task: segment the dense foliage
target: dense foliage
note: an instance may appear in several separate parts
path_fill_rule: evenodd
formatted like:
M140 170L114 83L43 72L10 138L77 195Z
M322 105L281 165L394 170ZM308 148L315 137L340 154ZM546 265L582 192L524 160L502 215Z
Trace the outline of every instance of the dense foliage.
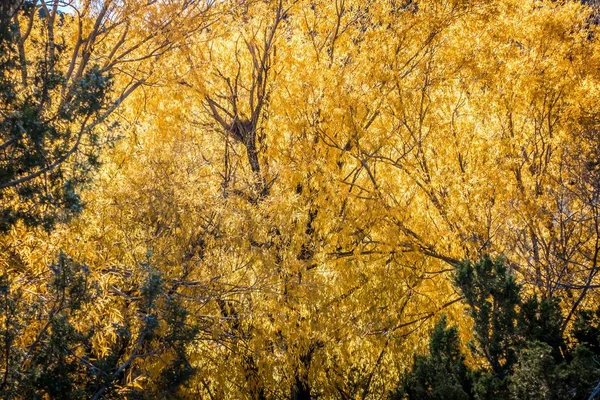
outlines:
M475 366L467 366L465 351L460 342L457 327L448 327L446 317L441 318L433 330L430 338L429 355L416 355L411 371L401 379L402 385L392 397L399 399L539 399L594 399L600 392L600 371L598 343L600 339L600 310L580 310L571 335L566 335L561 328L564 319L557 299L551 298L540 299L535 295L525 295L502 259L493 260L486 257L476 263L464 262L457 266L454 283L464 297L463 301L473 319L474 338L468 345L468 356Z
M588 398L598 389L600 254L600 44L597 1L502 0L8 0L0 4L0 398L378 399L393 395L411 398Z
M10 291L11 283L6 276L2 276L0 305L6 322L1 333L2 364L6 366L0 388L4 399L22 398L37 399L47 396L58 399L105 398L175 398L178 388L195 372L188 360L186 346L195 338L196 328L187 324L187 313L165 288L160 273L147 264L143 266L148 275L140 289L130 291L129 298L136 301L136 308L132 315L120 325L115 326L115 337L111 347L98 352L94 347L92 338L101 325L85 322L85 314L94 302L102 301L103 289L91 277L87 268L60 254L56 262L50 265L52 275L48 282L46 296L29 302L20 291ZM141 363L136 370L136 380L143 382L151 378L150 383L142 387L139 383L115 396L115 390L126 388L131 381L131 363L153 362L160 365L160 373L154 375ZM41 319L44 325L31 343L23 344L19 339L28 326ZM136 333L133 327L137 322L141 326Z
M85 160L81 160L74 174L65 175L65 169L62 165L78 146L84 131L88 130L87 121L94 120L105 106L106 98L111 85L110 75L96 66L81 72L79 76L70 83L66 72L59 69L60 59L69 48L56 44L54 39L32 41L31 48L26 48L27 37L32 31L48 29L54 22L43 25L48 14L36 21L35 14L43 12L30 1L11 0L3 3L0 13L0 48L2 52L0 79L2 120L0 130L0 185L5 204L6 198L17 197L7 206L3 207L0 230L6 231L19 219L30 225L40 224L50 228L58 212L78 212L81 207L80 199L74 189L85 180L87 171L95 165L99 144L96 135L89 135L90 145ZM56 93L64 92L60 104L56 104ZM64 14L56 12L53 18L64 19ZM28 22L27 27L21 28L19 20ZM44 174L46 179L33 179Z

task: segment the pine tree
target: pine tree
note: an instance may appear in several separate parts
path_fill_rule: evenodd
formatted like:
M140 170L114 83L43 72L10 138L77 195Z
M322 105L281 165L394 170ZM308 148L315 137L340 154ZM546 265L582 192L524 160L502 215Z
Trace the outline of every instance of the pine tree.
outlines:
M600 376L600 367L595 361L600 354L600 310L593 312L586 310L580 311L573 332L574 342L570 342L561 329L564 320L558 299L552 298L539 299L537 295L523 296L522 290L502 258L493 259L487 255L475 263L468 261L457 264L453 282L463 297L463 301L473 321L474 339L468 346L472 358L483 363L483 367L473 368L464 365L465 355L461 353L456 327L447 328L446 318L442 317L431 334L430 354L426 356L416 356L411 371L403 377L401 387L392 398L423 399L452 398L482 399L521 399L538 398L551 400L566 399L586 399L592 394Z
M144 284L130 295L136 309L136 318L114 329L115 337L111 344L101 351L93 346L94 339L99 330L108 328L91 322L86 316L86 311L96 302L101 301L105 294L86 267L62 254L51 267L53 276L48 284L48 293L36 301L30 301L17 290L13 290L9 277L3 275L0 281L0 308L3 312L0 322L0 391L2 399L30 398L75 399L85 398L104 399L128 397L135 398L174 398L179 390L196 372L188 360L187 346L194 341L199 327L190 323L187 313L165 287L161 274L149 265L144 266L148 272ZM146 381L142 392L132 387L124 392L119 389L127 379ZM153 372L144 365L149 362L162 364L159 373Z
M425 356L421 355L415 355L412 370L404 377L400 389L390 398L395 399L402 399L406 396L410 399L460 400L472 398L472 381L469 370L465 364L465 356L461 353L457 327L448 327L445 315L436 324L431 334L429 349L429 354Z
M90 178L90 174L98 165L99 137L88 123L97 119L106 107L112 84L111 73L93 65L69 83L69 71L62 66L70 48L61 43L61 32L70 22L60 11L48 12L31 1L11 0L3 3L0 9L0 147L0 231L7 231L15 222L20 220L31 226L41 225L49 230L57 220L81 212L82 203L76 191ZM87 145L85 151L79 151L83 142ZM27 45L26 40L31 40L31 46ZM75 152L81 156L75 159Z

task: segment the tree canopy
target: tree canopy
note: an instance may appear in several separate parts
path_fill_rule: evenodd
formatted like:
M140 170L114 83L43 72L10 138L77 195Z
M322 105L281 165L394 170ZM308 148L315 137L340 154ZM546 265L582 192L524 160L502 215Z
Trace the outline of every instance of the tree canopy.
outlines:
M155 0L13 0L0 4L0 394L4 398L378 399L396 395L400 398L587 398L600 390L596 359L599 350L600 172L600 52L597 3L571 0Z

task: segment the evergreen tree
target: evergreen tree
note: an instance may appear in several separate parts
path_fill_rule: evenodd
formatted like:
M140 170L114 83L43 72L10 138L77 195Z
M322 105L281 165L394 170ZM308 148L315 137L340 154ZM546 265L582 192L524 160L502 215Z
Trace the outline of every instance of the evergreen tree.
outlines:
M539 298L535 294L524 298L522 291L502 258L493 259L486 256L477 262L466 261L456 266L454 284L463 296L463 300L474 323L474 338L469 347L472 357L483 362L484 367L472 369L464 365L465 356L461 354L456 327L447 328L446 317L442 318L432 332L429 356L415 356L412 369L402 380L400 388L391 398L424 399L452 398L481 399L589 399L597 395L594 390L600 377L600 365L597 361L600 356L600 309L594 312L587 310L581 311L573 329L574 342L569 344L568 339L560 330L564 320L558 300L554 298Z
M465 363L465 357L460 351L460 346L457 327L447 327L447 320L444 315L434 328L431 335L428 355L415 355L414 362L411 372L404 377L400 389L393 395L391 399L401 399L405 397L412 399L462 400L472 398L470 373Z
M132 296L137 308L137 321L131 321L115 329L116 337L111 346L101 353L91 344L96 330L106 328L89 322L85 314L94 302L102 301L103 292L86 267L62 254L52 266L52 275L47 296L34 302L30 301L17 290L11 290L11 282L7 276L2 276L0 290L0 307L4 313L0 320L0 363L3 373L0 379L0 397L4 399L40 399L121 398L125 395L134 398L173 398L179 389L195 372L188 361L186 347L196 338L198 327L189 323L187 313L178 301L166 290L161 274L148 265L148 274L144 283ZM136 379L144 378L147 384L143 391L130 390L126 393L117 390L127 378ZM146 361L163 363L162 372L156 376L142 367Z
M8 230L15 222L21 220L28 225L41 225L49 230L58 218L64 218L81 211L82 204L77 189L89 179L89 173L97 167L100 140L91 121L99 121L101 112L106 108L112 80L110 74L96 65L82 72L80 76L69 81L69 70L63 66L63 56L68 57L69 49L60 42L60 27L68 23L63 14L57 11L50 15L45 9L28 0L11 0L1 3L0 12L0 232ZM30 46L26 45L26 34L33 38ZM22 21L28 21L26 31L22 32Z

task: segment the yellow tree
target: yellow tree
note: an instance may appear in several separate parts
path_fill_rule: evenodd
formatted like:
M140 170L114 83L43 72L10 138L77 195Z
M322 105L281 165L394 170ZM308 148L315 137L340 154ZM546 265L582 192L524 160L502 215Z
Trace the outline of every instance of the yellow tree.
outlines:
M401 228L390 223L389 207L382 200L376 177L361 142L378 117L377 105L385 99L386 91L378 81L368 81L367 71L373 71L377 54L365 63L360 57L369 40L382 44L380 40L390 33L385 20L392 10L385 4L372 9L350 2L327 3L277 2L266 5L259 3L232 16L231 20L210 44L210 52L198 47L188 50L195 70L180 83L197 94L197 101L186 106L190 121L207 143L203 159L217 170L216 183L220 184L234 223L229 234L235 242L223 241L223 254L234 253L236 258L228 262L225 255L220 258L221 268L240 259L236 248L244 249L245 265L257 279L267 279L272 287L222 304L226 309L220 317L229 318L233 306L235 323L229 327L238 347L234 349L250 397L287 396L302 398L319 388L325 393L366 397L375 389L381 394L393 378L382 379L381 371L390 371L388 347L406 345L405 336L440 308L450 305L454 299L449 292L439 292L439 303L427 304L426 294L416 289L425 271L436 273L435 267L410 253L413 247L403 244ZM400 27L406 19L412 22L412 31L427 32L407 45L403 61L415 69L419 62L410 60L431 44L433 36L456 16L452 6L418 19L410 9L397 9L394 22ZM373 137L370 145L385 138Z
M368 394L373 376L369 370L385 359L386 334L426 318L455 300L438 275L460 260L490 252L503 254L519 266L525 283L545 295L561 295L564 288L579 292L564 304L574 311L596 285L596 220L592 176L574 156L595 143L578 135L593 126L593 108L583 94L597 85L594 27L588 24L589 10L576 3L555 4L434 1L402 4L375 3L366 7L356 2L281 3L243 12L239 26L232 22L206 60L195 60L202 74L185 82L197 92L201 107L190 105L193 122L205 131L216 127L224 150L211 150L222 162L222 182L227 194L236 196L236 210L247 200L252 206L246 214L260 223L245 222L242 229L249 235L247 248L269 255L265 275L276 271L283 284L283 297L276 306L290 302L291 316L272 325L293 323L288 332L276 330L284 347L299 349L287 383L304 391L303 381L328 386L310 374L310 364L319 354L341 366L333 354L346 345L319 338L318 321L333 327L344 312L363 314L353 322L355 329L375 312L368 302L393 316L369 322L380 343L360 346L378 357L345 360L360 370L358 385L329 381L332 391ZM292 209L305 213L302 223L283 229L278 217L293 200ZM589 177L577 194L568 186L566 176ZM406 303L416 315L410 318L393 308ZM353 329L342 334L349 341L367 334ZM359 298L362 290L367 296L348 310L344 304ZM344 302L318 298L324 293L338 295ZM300 241L281 232L303 231ZM349 366L342 366L342 380L350 379ZM297 321L309 321L318 328L312 331ZM373 293L389 294L388 304ZM333 312L328 320L323 308L325 303ZM384 275L390 281L374 283Z
M87 179L88 171L96 166L99 149L115 138L108 135L98 135L99 129L134 90L152 81L153 62L187 36L204 25L206 9L211 2L195 1L182 3L129 1L123 4L115 1L11 0L2 5L2 84L3 88L0 139L0 183L3 232L19 219L30 225L51 226L60 214L77 212L80 206L75 188Z
M88 335L102 325L102 316L87 314L89 305L98 299L101 311L104 304L100 298L113 287L105 280L99 289L99 280L85 267L61 253L50 233L35 229L40 225L49 232L56 221L65 222L70 215L81 212L81 203L76 189L88 181L90 171L98 167L98 151L114 140L114 115L128 97L138 89L156 82L154 63L193 33L207 24L211 2L143 2L89 1L73 2L40 0L4 2L1 7L2 86L3 90L0 120L0 198L2 234L0 241L0 276L2 291L2 374L0 390L8 396L27 396L36 391L52 397L64 389L65 397L85 387L92 399L104 396L118 387L123 394L135 386L133 381L147 374L131 367L136 358L145 358L153 352L142 352L141 346L152 347L152 320L144 317L151 315L159 299L148 295L157 281L151 270L136 288L147 300L126 331L137 334L138 342L124 339L125 335L107 345ZM174 327L183 318L169 297L161 300L172 311L164 315L164 322ZM78 379L80 371L93 371L108 360L107 370L97 375L100 379L82 383ZM60 374L70 368L74 373L71 379ZM58 348L61 357L50 357ZM64 343L55 342L57 337L64 338ZM113 302L113 310L118 310L120 305Z
M597 270L597 167L589 158L597 157L595 95L598 88L598 47L586 8L574 2L504 1L353 1L280 0L215 4L218 20L157 63L163 85L136 92L123 113L122 131L128 135L109 152L94 186L82 196L88 206L81 216L48 238L14 232L25 270L48 263L48 249L66 248L73 259L88 265L104 296L91 307L87 319L106 329L93 337L99 351L111 349L123 321L136 321L147 264L160 271L168 294L182 302L200 332L186 350L198 371L184 394L192 398L380 398L395 386L398 374L412 362L412 354L426 344L421 334L441 310L462 323L463 336L468 336L469 322L455 305L460 300L446 279L455 262L487 253L504 254L530 289L546 295L564 295L564 307L574 312L582 304L596 302ZM130 371L130 382L144 385L160 374L163 361L139 359Z

